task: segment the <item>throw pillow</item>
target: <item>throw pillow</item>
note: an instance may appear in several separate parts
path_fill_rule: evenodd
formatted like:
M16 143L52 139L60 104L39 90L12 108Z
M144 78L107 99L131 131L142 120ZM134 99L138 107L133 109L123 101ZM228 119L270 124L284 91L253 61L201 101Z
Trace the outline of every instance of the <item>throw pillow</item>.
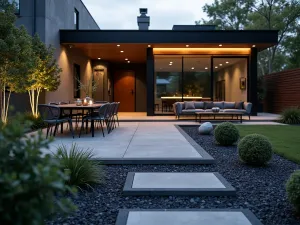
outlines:
M241 101L239 102L235 102L235 109L243 109L243 103L245 102Z
M215 106L214 105L212 101L210 102L205 102L204 105L204 109L211 109Z
M186 110L191 109L195 109L195 107L194 102L184 102L185 106L185 108Z
M195 103L194 101L195 109L204 109L204 102L196 101Z

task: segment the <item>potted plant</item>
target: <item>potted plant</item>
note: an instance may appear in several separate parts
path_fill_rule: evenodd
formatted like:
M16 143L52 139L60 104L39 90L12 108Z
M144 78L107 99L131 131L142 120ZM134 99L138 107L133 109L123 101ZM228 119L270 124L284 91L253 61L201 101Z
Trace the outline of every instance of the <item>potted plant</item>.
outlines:
M99 85L99 84L98 80L94 80L94 78L92 77L87 80L86 84L82 83L78 78L77 80L79 84L79 90L82 90L85 94L85 98L86 102L88 102L92 99L94 91L95 93L97 89Z

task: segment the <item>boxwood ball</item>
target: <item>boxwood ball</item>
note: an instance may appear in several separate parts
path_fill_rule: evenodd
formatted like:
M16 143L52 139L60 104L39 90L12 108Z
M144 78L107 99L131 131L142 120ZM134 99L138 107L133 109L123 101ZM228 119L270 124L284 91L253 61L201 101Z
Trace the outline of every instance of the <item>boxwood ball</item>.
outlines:
M273 151L273 147L268 138L262 135L258 134L251 134L246 136L239 142L238 147L238 152L240 159L244 162L248 164L255 165L263 165L267 163L272 157Z
M240 134L239 136L239 131L234 124L233 124L229 122L224 122L220 124L215 128L214 133L216 141L221 145L226 146L232 145L239 140Z

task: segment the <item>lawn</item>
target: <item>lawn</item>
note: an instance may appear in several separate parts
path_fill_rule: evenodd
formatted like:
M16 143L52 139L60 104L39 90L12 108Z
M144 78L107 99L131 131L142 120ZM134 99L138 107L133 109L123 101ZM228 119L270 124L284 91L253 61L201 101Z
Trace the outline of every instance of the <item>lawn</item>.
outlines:
M267 136L273 145L275 153L284 157L296 163L300 164L300 126L293 126L273 125L239 125L238 128L242 138L246 135L255 133L260 134Z

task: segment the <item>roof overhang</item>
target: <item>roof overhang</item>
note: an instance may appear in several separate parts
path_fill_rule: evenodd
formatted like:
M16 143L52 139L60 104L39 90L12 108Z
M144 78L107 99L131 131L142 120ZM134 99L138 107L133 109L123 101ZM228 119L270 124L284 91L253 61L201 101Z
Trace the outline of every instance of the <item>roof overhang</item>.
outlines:
M158 44L163 45L166 47L171 47L175 44L183 47L187 44L191 45L196 44L199 48L201 45L211 47L221 44L225 47L227 45L230 47L248 48L254 45L258 48L259 51L273 46L278 44L278 30L213 30L193 31L171 30L60 30L60 41L62 44L87 43L92 43L111 44L115 43L122 44L148 44L153 45Z

